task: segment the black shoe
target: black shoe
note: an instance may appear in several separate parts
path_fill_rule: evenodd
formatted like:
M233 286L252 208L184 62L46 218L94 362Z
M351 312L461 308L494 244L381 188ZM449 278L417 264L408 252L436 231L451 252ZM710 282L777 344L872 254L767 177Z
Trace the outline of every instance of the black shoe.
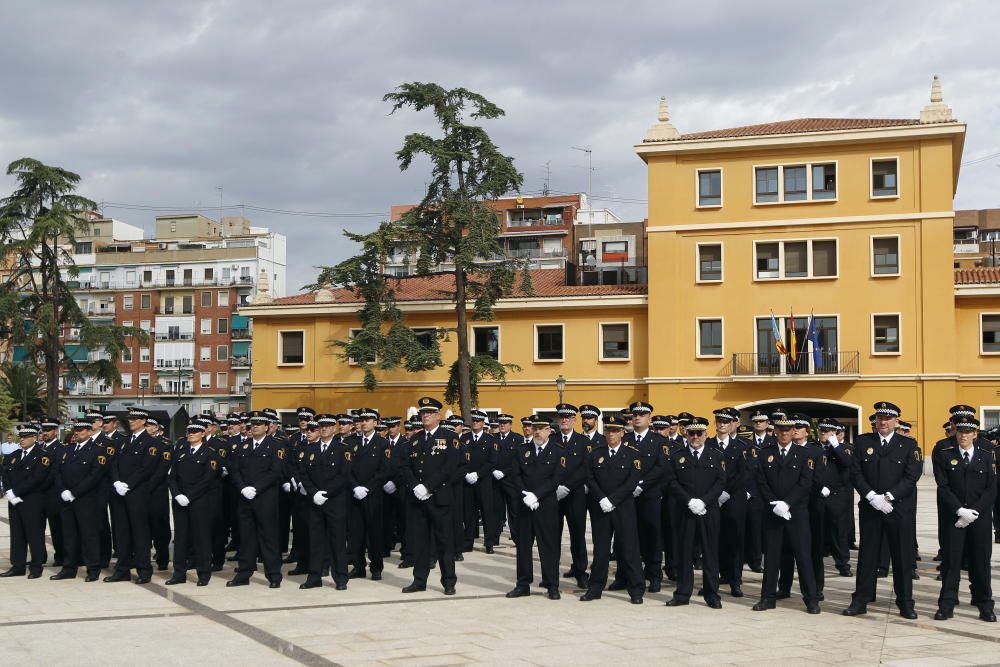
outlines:
M230 587L245 586L249 585L249 579L235 578L226 582L226 587Z
M731 586L731 596L739 598L745 596L742 590L741 585L735 584Z
M299 589L308 589L322 587L322 581L318 579L308 580L304 583L300 584Z
M910 620L914 620L918 618L918 616L914 609L909 607L899 610L899 616L906 619Z
M226 559L227 562L236 562L238 561L238 557L239 556L236 555L232 556L228 556Z
M940 621L949 619L953 617L953 611L939 608L933 616L934 620Z
M335 585L335 590L346 590L347 588L347 584L345 583L338 583L336 584Z
M839 576L844 577L850 577L854 576L851 568L848 564L843 566L838 566L837 569Z
M196 585L199 587L203 587L208 585L209 581L208 579L199 579Z
M444 595L449 596L453 596L456 594L456 590L454 586L449 586L444 588Z
M576 581L578 589L587 589L589 586L589 577L586 575L581 575L576 577Z
M776 605L775 601L767 601L761 600L753 605L752 610L755 611L761 611L775 609Z
M983 621L993 623L997 622L997 618L995 613L991 610L980 610L979 618Z
M85 577L84 581L88 583L97 581L99 579L99 575L98 573L94 573L92 574L87 574Z
M553 600L557 600L561 599L561 596L559 590L554 588L550 588L547 593L548 599Z
M630 599L630 604L636 605L640 605L643 604L643 598L640 594L639 596L631 596Z
M881 568L877 568L876 574L877 578L884 578L888 576L889 572L887 568L883 568L879 567Z
M819 604L815 602L807 603L806 606L807 613L812 614L819 614L821 611Z
M1 573L0 572L0 577L7 577L24 576L26 571L13 568L11 568Z
M373 570L372 575L372 577L371 577L373 581L378 581L382 580L382 572L380 571L374 572Z
M398 565L397 567L401 569L411 568L414 566L413 562L405 560L401 560Z
M911 576L912 580L918 580L921 578L920 577L917 570L915 568L912 572Z
M665 603L665 606L673 607L689 605L689 601L677 598L673 598Z
M514 598L530 596L530 590L527 588L520 587L516 587L505 594L505 598Z
M494 547L490 545L489 545L485 547L485 552L488 554L494 554Z
M301 566L296 566L296 567L288 571L286 575L295 576L301 575L308 574L308 569Z
M455 556L454 560L457 562L464 562L464 555L461 553L457 553Z
M408 593L421 592L426 590L426 586L413 583L401 589L403 593Z
M140 576L135 580L135 584L142 585L150 583L152 577L148 576Z
M866 605L856 605L852 604L842 611L842 615L847 616L857 616L866 614L868 610Z
M166 571L168 568L168 561L158 561L157 564L157 571Z
M274 581L270 581L269 586L270 589L276 589L280 588L281 584L281 580L272 580Z
M362 578L366 578L366 570L356 567L351 569L351 570L348 574L348 579Z
M935 578L936 581L943 581L943 573L938 572Z
M790 592L788 591L778 591L776 595L776 599L780 600L783 599L789 599L790 597Z
M578 599L581 601L591 601L596 600L601 598L601 591L596 591L588 590Z
M941 562L942 560L942 556L940 552L934 556L932 560L935 562Z
M702 588L698 588L700 589L697 589L696 595L700 597L704 596L704 589Z
M573 569L572 569L568 571L564 573L563 572L562 578L571 579L575 578L578 576Z
M297 556L290 553L289 552L288 556L284 557L281 562L284 564L288 564L291 563L296 562L298 558Z
M717 599L712 599L710 600L706 600L706 603L709 608L716 609L721 609L722 605L721 600Z
M211 566L211 571L214 572L220 572L224 569L224 565L219 564Z
M116 572L111 575L104 577L103 581L107 583L121 582L126 581L131 581L130 575L126 574L120 574Z
M657 593L661 591L661 581L652 581L649 585L647 591L650 593Z
M33 579L40 578L41 576L41 572L29 572L28 576L27 574L27 579Z
M50 580L61 580L72 579L76 578L77 574L73 572L68 572L64 570L49 577Z
M665 573L669 581L676 581L677 577L676 569L670 568L672 569L665 569Z
M175 575L166 581L164 584L169 586L186 583L186 577L180 576Z
M759 564L757 565L749 565L749 569L753 572L756 573L761 573L763 572L763 568Z
M612 591L626 590L627 586L625 582L621 581L613 581L607 588L607 590Z

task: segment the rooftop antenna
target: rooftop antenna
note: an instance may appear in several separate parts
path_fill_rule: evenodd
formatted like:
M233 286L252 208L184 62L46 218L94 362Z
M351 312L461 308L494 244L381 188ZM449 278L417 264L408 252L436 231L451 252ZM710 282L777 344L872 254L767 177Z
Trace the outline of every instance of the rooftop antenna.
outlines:
M549 196L550 192L550 180L551 168L550 170L551 159L544 164L546 174L544 180L542 192L542 196Z
M582 147L570 147L574 150L586 153L588 158L588 179L587 200L587 204L590 220L592 223L593 205L591 201L592 193L592 178L594 170L592 164L592 150L590 145Z

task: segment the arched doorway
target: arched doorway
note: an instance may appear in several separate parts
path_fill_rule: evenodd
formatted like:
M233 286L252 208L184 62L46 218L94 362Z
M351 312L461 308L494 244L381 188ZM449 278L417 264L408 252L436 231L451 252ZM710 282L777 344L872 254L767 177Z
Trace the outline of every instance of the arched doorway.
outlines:
M837 400L797 397L786 398L773 398L741 404L733 406L741 412L742 421L747 422L751 414L758 410L764 410L769 414L774 410L779 408L788 413L803 413L813 419L828 418L834 418L845 425L847 438L853 441L858 434L868 431L868 424L864 420L862 406Z

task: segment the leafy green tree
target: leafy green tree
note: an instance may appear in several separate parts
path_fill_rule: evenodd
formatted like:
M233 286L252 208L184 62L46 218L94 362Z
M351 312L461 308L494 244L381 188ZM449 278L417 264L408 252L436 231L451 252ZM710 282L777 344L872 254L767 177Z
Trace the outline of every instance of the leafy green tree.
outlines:
M0 370L0 397L6 395L11 402L11 407L6 411L1 411L0 415L12 417L24 421L33 416L39 416L45 413L44 384L37 368L32 363L21 363L5 362Z
M47 411L56 414L59 406L58 381L61 370L71 379L94 378L109 385L120 381L120 374L114 361L126 345L126 336L133 336L142 344L148 340L146 333L138 328L93 324L81 310L68 281L80 273L72 260L77 234L86 230L85 212L96 208L94 202L74 193L81 177L63 168L50 166L32 158L23 158L10 163L6 173L15 177L17 185L12 194L0 201L0 257L4 258L6 272L0 291L0 319L8 323L11 344L24 347L28 359L37 360L43 368ZM79 344L88 350L104 349L107 358L76 362L61 336L65 328L79 328Z
M359 316L363 329L351 339L335 341L344 359L351 358L364 367L366 387L373 390L377 383L375 372L403 368L414 373L443 365L438 341L454 333L457 339L457 358L451 366L445 398L450 403L458 403L462 414L467 414L476 400L479 381L488 378L503 382L508 372L521 370L515 365L501 363L489 356L470 356L468 326L469 313L476 320L492 320L495 302L516 292L529 296L532 292L530 276L523 261L506 258L501 241L499 218L489 202L520 188L523 180L511 157L502 154L483 127L465 121L497 119L505 114L501 108L481 95L463 88L445 89L436 83L405 83L383 98L392 104L392 114L406 107L418 112L430 109L441 130L440 136L418 133L408 134L396 156L402 171L408 170L419 157L429 158L431 169L427 189L422 201L396 221L383 223L375 232L362 235L345 232L346 237L362 245L361 253L333 267L322 267L313 289L329 284L351 288L365 300ZM445 274L451 279L443 282L438 295L454 304L455 326L439 329L430 336L419 336L407 326L395 296L404 279L384 275L384 261L393 248L415 257L415 275L419 278Z

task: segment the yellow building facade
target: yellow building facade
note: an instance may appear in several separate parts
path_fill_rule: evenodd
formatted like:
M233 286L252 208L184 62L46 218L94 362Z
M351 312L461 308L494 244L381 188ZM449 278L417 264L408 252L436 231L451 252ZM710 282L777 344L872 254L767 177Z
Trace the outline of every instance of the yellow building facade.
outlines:
M1000 282L957 281L952 258L953 206L966 129L944 106L936 80L931 103L915 119L805 119L681 135L672 125L663 100L658 120L635 150L648 167L649 216L647 230L648 286L559 287L550 279L535 298L503 300L494 322L472 324L497 327L499 361L521 366L504 387L488 384L481 388L480 406L521 415L551 408L558 400L555 379L564 376L566 401L614 410L638 399L650 401L659 413L689 412L703 416L726 404L748 412L778 405L816 417L831 416L864 431L873 402L886 399L898 404L925 448L938 438L949 406L961 402L978 407L987 426L1000 419ZM254 317L253 405L291 409L300 404L335 412L365 404L401 415L422 393L441 394L447 369L421 374L392 373L380 376L380 389L372 394L363 390L361 369L338 358L329 341L348 337L359 304L342 291L262 302L240 312ZM416 299L402 303L411 327L450 327L455 319L442 302ZM302 331L302 362L282 363L282 336ZM778 352L773 331L775 324L786 347L795 330L797 361ZM446 364L455 357L454 341L441 345ZM561 349L555 352L553 326L561 332ZM806 334L814 314L816 337Z

